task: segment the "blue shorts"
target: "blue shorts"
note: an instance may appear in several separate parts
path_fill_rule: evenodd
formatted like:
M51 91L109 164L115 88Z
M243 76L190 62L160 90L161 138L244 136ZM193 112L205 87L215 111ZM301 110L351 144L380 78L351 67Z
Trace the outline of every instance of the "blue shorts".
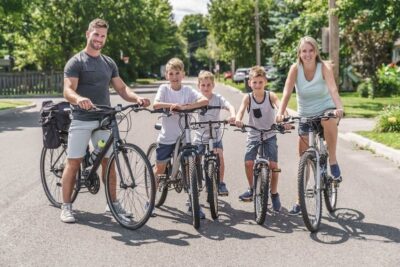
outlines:
M322 126L320 121L315 121L311 123L305 123L299 122L298 131L298 135L301 136L306 136L310 133L308 132L312 132L314 128L319 130L323 127Z
M264 153L267 159L271 161L278 162L278 152L277 139L276 135L272 137L271 137L264 141ZM246 148L245 157L245 161L253 161L257 158L258 150L260 143L259 141L248 141Z
M201 155L203 155L205 153L205 149L206 145L204 144L199 144L201 145L197 145L198 149L198 153ZM213 144L215 149L216 148L223 149L222 141L217 141L219 142L214 142Z
M167 163L171 158L173 154L175 148L175 144L164 144L158 143L156 150L156 161L160 163Z

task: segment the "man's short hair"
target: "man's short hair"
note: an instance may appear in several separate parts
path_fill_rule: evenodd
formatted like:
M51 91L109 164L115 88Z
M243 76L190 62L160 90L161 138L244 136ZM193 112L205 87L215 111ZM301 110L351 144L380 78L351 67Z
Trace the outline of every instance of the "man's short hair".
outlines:
M210 79L213 83L214 81L214 76L210 71L202 70L199 72L198 79L199 83L201 82L199 81L206 79Z
M262 77L266 78L266 73L264 67L260 66L256 65L258 66L254 66L250 69L249 74L249 80L250 80L257 77Z
M166 72L170 71L171 70L180 71L184 71L184 63L178 58L172 58L167 62L166 67Z
M88 31L92 31L95 28L103 28L108 29L109 27L108 22L104 20L99 18L95 18L97 19L92 20L89 25L88 30Z

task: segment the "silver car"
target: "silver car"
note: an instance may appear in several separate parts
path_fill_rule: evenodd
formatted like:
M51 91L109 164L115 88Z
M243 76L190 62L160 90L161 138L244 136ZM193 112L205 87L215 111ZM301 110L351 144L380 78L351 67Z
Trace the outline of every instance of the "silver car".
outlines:
M237 83L242 82L245 80L245 77L249 70L248 68L238 68L235 73L233 77L233 81Z

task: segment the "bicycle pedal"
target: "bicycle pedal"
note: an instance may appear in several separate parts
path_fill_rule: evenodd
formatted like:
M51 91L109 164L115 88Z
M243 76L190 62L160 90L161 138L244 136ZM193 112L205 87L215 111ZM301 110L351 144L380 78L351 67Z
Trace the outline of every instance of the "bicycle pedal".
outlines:
M279 168L272 169L272 172L276 172L277 173L281 172L281 169L280 168Z

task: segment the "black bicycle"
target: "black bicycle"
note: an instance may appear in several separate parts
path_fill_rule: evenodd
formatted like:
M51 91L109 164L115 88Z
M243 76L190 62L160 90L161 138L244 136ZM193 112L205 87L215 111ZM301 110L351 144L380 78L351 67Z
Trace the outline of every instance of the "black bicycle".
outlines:
M333 179L330 173L329 162L329 157L323 133L323 129L320 122L327 119L336 118L332 112L327 114L311 117L290 117L285 120L296 120L309 125L308 142L308 148L303 154L300 159L298 170L298 194L303 220L308 230L312 232L318 231L321 220L322 208L322 200L321 191L323 193L327 210L332 213L336 208L338 193L339 183Z
M132 104L127 106L117 105L116 107L98 106L94 109L87 112L95 112L103 114L104 118L101 122L99 127L93 131L102 130L111 130L111 134L104 147L95 158L93 165L89 159L93 156L88 148L76 178L76 181L72 196L72 202L75 200L79 192L84 188L90 193L95 194L99 191L100 185L100 179L97 171L108 149L112 147L113 152L108 161L106 171L104 175L105 179L105 190L108 205L113 216L123 227L130 229L137 229L144 225L149 218L154 207L155 191L155 181L152 167L145 154L138 146L128 143L121 139L118 124L123 120L130 117L122 112L126 110L133 111L148 110L136 104ZM58 148L52 149L43 148L41 153L40 168L42 184L47 197L52 204L57 207L61 207L62 202L61 179L65 167L67 156L68 136L68 132L64 131L61 134L61 144Z
M229 122L225 120L218 120L216 121L194 122L190 124L192 125L201 127L208 126L208 144L204 144L205 148L202 165L207 188L207 202L209 203L210 207L211 216L213 219L217 219L219 210L218 203L218 189L220 181L220 164L219 155L214 152L214 144L217 140L218 137L214 135L216 135L215 130L225 126Z
M197 146L192 144L191 137L191 133L190 120L192 116L191 114L203 108L199 108L197 109L173 111L179 115L179 123L182 129L182 133L177 140L172 158L167 164L164 174L156 178L157 180L157 189L156 193L155 206L159 207L163 205L166 199L169 190L175 189L178 194L183 190L189 195L189 199L192 210L192 223L195 229L200 228L200 213L199 194L203 187L201 177L201 169L197 161L198 155ZM156 153L157 143L153 143L148 147L147 156L151 162L151 166L154 167L156 163ZM166 117L171 115L170 111L158 110L159 113L163 113ZM156 124L155 128L159 130L162 129L160 125Z
M264 147L266 142L265 135L267 133L273 132L282 134L287 132L282 124L273 124L270 129L260 129L253 126L244 124L240 130L234 130L236 131L247 132L247 128L252 129L260 133L260 137L258 145L258 150L257 157L254 163L253 170L253 174L254 178L253 183L253 198L255 214L255 219L258 224L262 225L265 221L267 211L268 201L268 196L270 185L272 172L269 161L264 153Z

